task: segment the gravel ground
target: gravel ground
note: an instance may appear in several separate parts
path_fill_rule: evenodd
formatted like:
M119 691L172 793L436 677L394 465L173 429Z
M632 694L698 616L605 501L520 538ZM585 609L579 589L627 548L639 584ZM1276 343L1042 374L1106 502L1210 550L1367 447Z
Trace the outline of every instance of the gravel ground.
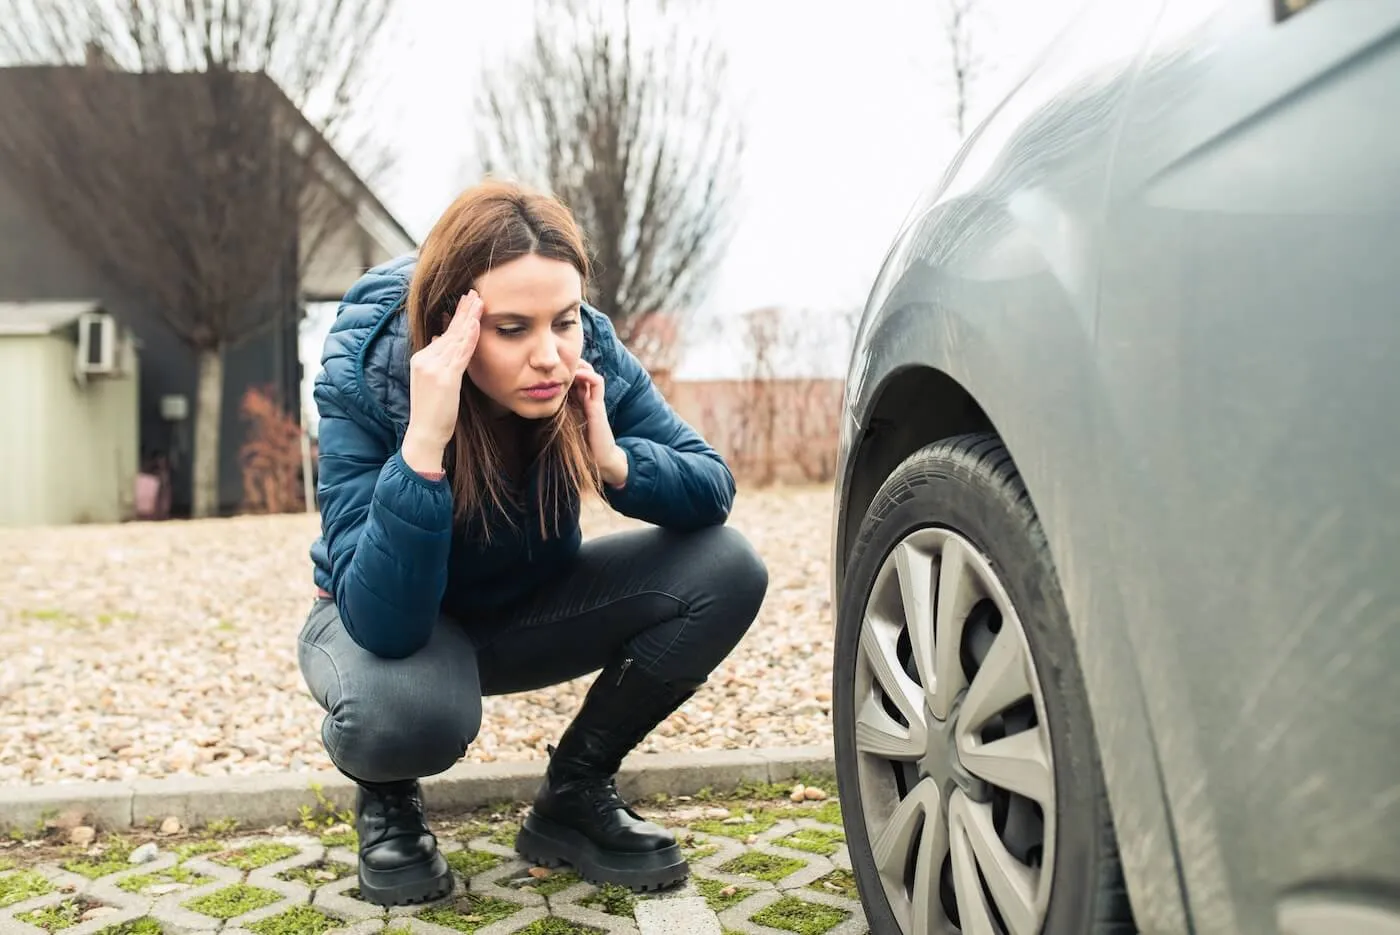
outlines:
M294 643L314 594L308 548L319 530L316 516L291 516L0 531L0 786L87 780L319 770L331 767L319 740L320 709L306 692L297 667ZM742 491L730 523L746 533L770 565L770 592L755 627L701 692L653 733L642 749L651 751L782 746L829 742L831 651L828 560L831 500L829 487ZM476 761L541 759L582 699L589 678L537 692L486 699L483 729L465 758ZM583 518L586 536L597 536L637 525L593 504Z

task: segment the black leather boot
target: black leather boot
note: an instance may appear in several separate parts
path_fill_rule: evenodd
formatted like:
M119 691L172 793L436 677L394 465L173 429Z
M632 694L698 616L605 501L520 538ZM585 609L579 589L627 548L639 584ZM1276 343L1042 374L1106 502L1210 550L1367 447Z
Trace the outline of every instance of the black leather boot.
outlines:
M671 683L652 678L625 659L606 667L590 689L583 705L555 748L551 747L547 776L517 837L516 848L526 858L545 866L572 865L582 878L596 884L612 883L641 891L660 889L682 882L690 871L671 832L638 816L618 794L614 778L624 756L698 689L699 683Z
M359 838L358 877L361 898L374 904L388 906L422 903L447 896L454 887L451 871L438 849L436 839L426 824L419 783L415 780L390 783L368 783L356 780L359 787L356 802L356 830Z

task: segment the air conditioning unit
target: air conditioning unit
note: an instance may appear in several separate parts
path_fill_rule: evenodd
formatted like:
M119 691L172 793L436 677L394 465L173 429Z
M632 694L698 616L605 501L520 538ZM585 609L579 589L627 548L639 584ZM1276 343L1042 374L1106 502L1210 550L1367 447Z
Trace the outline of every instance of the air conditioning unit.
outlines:
M115 376L121 373L124 364L119 331L115 319L109 314L101 312L85 312L80 315L77 322L78 330L78 341L76 369L82 376Z

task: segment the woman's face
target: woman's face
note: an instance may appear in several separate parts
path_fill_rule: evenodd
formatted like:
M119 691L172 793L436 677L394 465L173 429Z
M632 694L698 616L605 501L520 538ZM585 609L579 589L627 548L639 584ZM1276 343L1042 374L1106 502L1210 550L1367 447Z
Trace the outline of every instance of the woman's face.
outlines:
M567 400L583 345L581 318L582 284L579 272L569 263L528 254L496 267L477 279L476 287L484 306L479 342L467 369L470 379L498 408L531 419L551 418Z

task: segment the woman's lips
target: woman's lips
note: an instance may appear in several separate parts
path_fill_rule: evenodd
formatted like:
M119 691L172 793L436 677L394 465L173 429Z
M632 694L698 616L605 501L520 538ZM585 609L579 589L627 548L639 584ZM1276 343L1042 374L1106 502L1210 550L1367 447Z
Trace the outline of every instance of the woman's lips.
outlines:
M523 392L532 399L537 400L547 400L557 396L563 385L559 383L551 383L547 384L542 384L526 388Z

